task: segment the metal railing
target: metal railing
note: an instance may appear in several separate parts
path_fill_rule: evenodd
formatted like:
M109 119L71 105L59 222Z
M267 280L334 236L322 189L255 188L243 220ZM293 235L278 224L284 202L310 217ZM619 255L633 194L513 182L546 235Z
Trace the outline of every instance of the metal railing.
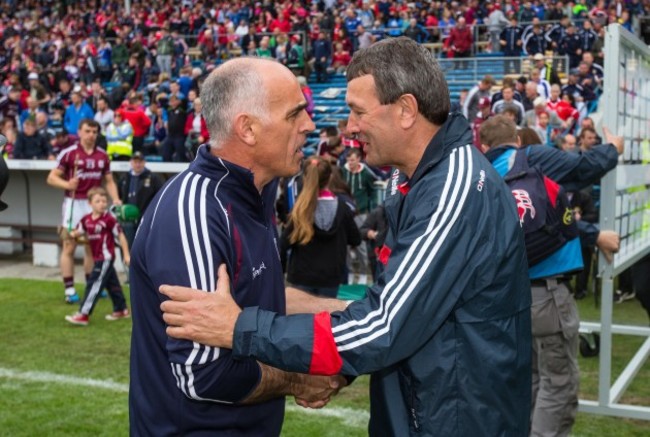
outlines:
M534 67L534 63L530 57L476 57L472 58L439 58L438 61L444 71L464 72L461 79L457 80L453 75L446 75L447 82L451 85L460 82L464 83L468 81L477 82L482 79L485 74L490 74L496 77L504 75L528 76ZM560 77L568 75L569 69L569 60L567 55L562 56L550 56L546 57ZM490 71L486 73L488 67Z

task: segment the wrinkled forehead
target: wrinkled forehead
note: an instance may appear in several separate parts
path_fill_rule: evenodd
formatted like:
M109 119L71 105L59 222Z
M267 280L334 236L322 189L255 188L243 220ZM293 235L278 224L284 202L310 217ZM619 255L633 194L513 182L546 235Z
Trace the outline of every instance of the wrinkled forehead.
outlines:
M353 79L348 84L346 94L346 101L349 105L362 106L366 106L373 103L373 101L378 101L378 99L374 77L370 73Z

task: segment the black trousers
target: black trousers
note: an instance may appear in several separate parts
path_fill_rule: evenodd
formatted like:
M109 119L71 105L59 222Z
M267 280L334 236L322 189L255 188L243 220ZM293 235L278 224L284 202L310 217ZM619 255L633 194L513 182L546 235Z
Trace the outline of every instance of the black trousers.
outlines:
M102 290L107 288L113 304L113 311L121 311L126 309L126 303L122 288L113 264L113 260L105 260L101 261L96 261L86 285L85 293L80 305L80 313L88 315L92 314L92 312L100 296Z

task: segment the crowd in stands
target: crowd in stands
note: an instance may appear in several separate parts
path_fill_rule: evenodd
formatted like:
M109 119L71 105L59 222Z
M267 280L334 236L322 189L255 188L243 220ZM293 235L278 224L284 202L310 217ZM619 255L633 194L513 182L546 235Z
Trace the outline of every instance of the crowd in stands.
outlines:
M575 118L564 103L592 110L601 85L604 25L615 22L631 29L633 18L645 15L650 8L650 0L606 1L477 1L303 1L130 1L130 11L125 10L125 2L110 0L78 1L28 0L24 1L6 0L0 7L0 132L10 140L4 154L9 158L34 159L55 159L57 153L76 140L78 122L84 118L95 118L103 128L100 143L114 159L127 159L135 150L176 162L191 160L199 144L209 139L200 111L200 83L215 65L232 56L246 55L276 58L298 74L309 78L313 70L316 81L326 81L331 73L343 73L354 52L380 39L403 35L425 44L442 44L441 56L466 58L476 51L476 39L488 40L484 49L510 56L529 55L539 61L538 95L559 114L562 124L552 117L544 139L566 130ZM569 56L572 71L562 95L552 94L552 84L562 85L542 58L548 52ZM515 118L521 123L535 106L535 95L521 80L511 85L519 112ZM470 121L479 107L472 95ZM307 85L302 86L306 94L312 93Z

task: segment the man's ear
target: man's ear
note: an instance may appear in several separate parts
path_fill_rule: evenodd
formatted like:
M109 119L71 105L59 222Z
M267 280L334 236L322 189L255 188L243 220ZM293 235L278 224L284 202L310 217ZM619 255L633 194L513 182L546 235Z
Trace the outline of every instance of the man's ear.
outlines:
M407 129L411 127L415 122L418 115L418 104L416 98L411 94L405 94L399 97L397 102L397 106L399 113L399 118L402 129Z
M480 148L484 154L488 152L490 150L490 146L486 144L480 144Z
M240 113L235 116L233 123L233 134L243 142L248 145L252 146L256 144L258 140L258 133L257 120L249 114L245 113Z

